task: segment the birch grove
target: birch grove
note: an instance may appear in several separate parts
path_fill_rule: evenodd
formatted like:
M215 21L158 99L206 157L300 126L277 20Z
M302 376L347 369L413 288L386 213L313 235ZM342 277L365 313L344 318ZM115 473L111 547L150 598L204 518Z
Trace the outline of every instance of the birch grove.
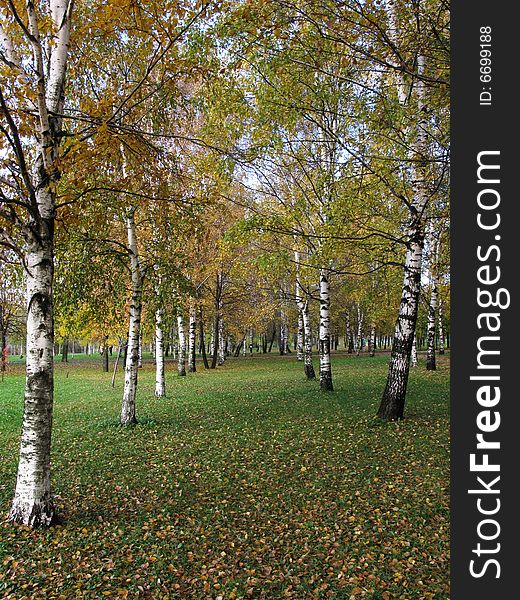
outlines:
M287 371L288 381L301 379L312 393L328 392L333 403L349 396L351 383L335 372L370 359L371 368L388 361L388 374L379 405L371 408L382 420L404 419L408 379L425 367L433 378L443 374L449 358L449 70L444 62L449 44L449 13L444 5L390 0L379 3L278 2L187 3L165 7L150 3L83 3L75 9L73 0L40 0L0 5L0 287L5 287L4 266L13 264L24 277L9 286L22 289L26 300L13 309L26 324L16 329L4 322L12 315L7 302L0 301L2 377L9 377L8 351L24 354L26 373L18 466L9 520L32 527L49 526L56 517L51 491L51 447L55 367L68 375L82 360L92 362L121 400L119 423L129 436L135 435L141 396L155 396L157 408L174 401L181 386L272 357ZM138 384L141 374L151 377L152 386ZM435 232L438 241L426 239L427 232Z

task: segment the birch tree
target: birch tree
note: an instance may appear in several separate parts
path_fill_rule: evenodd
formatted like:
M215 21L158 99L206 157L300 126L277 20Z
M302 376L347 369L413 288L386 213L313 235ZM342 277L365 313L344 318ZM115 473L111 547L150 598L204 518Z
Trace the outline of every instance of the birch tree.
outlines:
M412 73L411 89L408 85L402 71L397 76L398 105L407 107L411 114L410 124L404 133L412 137L411 148L411 198L407 204L409 213L407 227L407 236L403 283L400 306L395 328L391 357L386 385L378 412L378 416L386 420L397 420L403 418L411 354L417 318L426 223L428 203L432 196L431 182L429 178L429 98L425 82L426 73L426 58L422 16L418 12L410 18L418 20L416 64L415 69ZM400 16L398 3L394 0L389 0L387 4L388 8L388 36L392 44L394 56L398 56L400 47L398 25Z
M4 7L0 28L0 41L3 61L9 72L7 83L0 92L2 149L8 153L13 167L8 178L2 178L0 216L10 225L0 230L4 244L13 244L13 228L21 232L24 238L23 250L26 276L27 346L25 401L16 488L8 519L33 527L50 525L54 515L50 484L50 459L53 401L53 302L54 234L57 186L60 176L59 151L62 138L62 118L65 101L65 84L73 7L73 0L49 0L45 2L28 2L20 13L13 2ZM21 128L21 124L27 125L25 110L30 114L29 127ZM16 104L23 94L25 99ZM5 98L4 90L11 94Z
M131 299L129 319L128 342L128 349L125 364L125 375L120 423L124 426L137 424L136 411L136 398L138 378L139 349L140 345L142 300L144 279L145 273L141 263L138 249L134 208L129 208L125 217L128 240L128 250L131 278Z

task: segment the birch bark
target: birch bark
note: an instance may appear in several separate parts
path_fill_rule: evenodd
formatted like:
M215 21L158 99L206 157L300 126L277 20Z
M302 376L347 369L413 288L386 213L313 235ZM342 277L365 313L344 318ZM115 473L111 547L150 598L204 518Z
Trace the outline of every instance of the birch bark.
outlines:
M411 357L411 366L416 368L417 364L417 338L416 334L414 334L412 346Z
M192 301L190 309L189 321L188 344L188 372L196 372L196 324L197 326L196 317L196 307Z
M182 315L178 313L177 318L178 340L178 376L186 376L186 337L185 333L184 320Z
M420 53L417 58L416 94L417 104L416 132L413 147L412 191L413 198L409 205L409 214L407 244L401 300L396 324L386 385L378 411L378 416L386 420L398 420L403 418L409 371L411 354L416 325L419 300L421 270L424 242L424 228L428 199L426 161L428 143L426 89L422 78L425 66L425 56ZM398 47L397 19L394 1L389 1L389 36L395 47ZM407 103L403 80L401 76L398 83L400 105Z
M370 331L369 342L369 356L374 358L375 354L376 336L375 325L376 324L372 323Z
M439 297L438 308L438 326L439 348L439 355L445 355L445 342L443 325L442 308L442 301Z
M320 379L320 388L324 391L333 391L331 362L330 345L330 286L326 270L322 269L320 273L320 285L319 289L320 311L319 336Z
M298 311L297 336L296 341L297 361L304 361L304 331L303 318L301 310Z
M312 358L312 330L310 321L308 297L304 297L302 292L303 290L300 278L300 253L296 250L294 254L296 270L296 286L295 295L297 306L301 320L303 343L303 351L304 371L307 379L315 379L315 373Z
M135 208L127 210L126 223L128 242L128 252L130 260L132 295L130 307L130 312L128 342L125 364L125 375L120 423L124 426L132 425L137 423L136 412L136 398L138 377L142 300L144 273L140 261L138 250L135 220Z
M165 382L164 353L164 341L163 318L163 314L164 312L162 308L157 308L155 315L155 355L156 369L155 392L155 397L163 397L166 395Z
M31 208L26 230L26 254L25 259L27 275L26 294L27 322L26 376L24 410L17 477L14 496L8 519L33 527L50 525L54 517L50 483L50 460L53 402L53 363L54 333L53 310L54 230L56 202L56 186L59 176L58 155L62 126L60 115L64 105L64 88L70 39L71 18L73 7L73 1L49 0L48 5L54 35L52 44L44 51L41 43L36 8L32 2L26 2L28 39L33 50L33 68L36 75L38 124L36 135L36 156L33 175L26 173L26 184L29 192ZM2 39L9 55L14 53L14 46L2 28ZM25 172L25 158L20 154L18 158Z

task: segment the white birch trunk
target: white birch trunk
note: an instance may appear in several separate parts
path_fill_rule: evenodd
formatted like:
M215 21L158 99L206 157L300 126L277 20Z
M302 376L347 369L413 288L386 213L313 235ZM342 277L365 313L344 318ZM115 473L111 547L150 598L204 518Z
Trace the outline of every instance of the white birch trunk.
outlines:
M304 333L303 316L301 311L299 308L298 314L297 337L296 343L297 359L299 361L304 361Z
M414 162L412 187L413 193L413 201L409 207L408 239L401 299L396 325L386 385L378 412L378 416L386 420L398 420L403 418L411 354L416 325L419 301L421 270L424 242L424 228L428 199L426 161L428 141L427 132L427 111L425 86L421 78L424 72L425 60L423 55L419 54L417 61L417 110L416 137L414 147ZM392 36L397 36L395 12L390 10L394 20ZM391 8L396 8L392 1Z
M53 42L46 53L42 47L38 29L38 16L33 2L26 2L27 25L33 51L33 66L37 79L37 97L38 125L35 170L29 186L34 195L31 199L32 211L29 216L26 254L27 280L26 292L27 322L26 375L24 410L17 477L14 496L8 519L31 527L50 526L54 515L50 484L50 459L53 403L53 358L54 338L53 305L54 233L56 183L59 178L58 150L61 139L61 119L57 116L62 112L64 104L64 90L73 3L56 0L49 0L50 18L53 29ZM2 28L2 42L8 53L16 60L14 46Z
M188 372L196 372L196 329L197 325L196 314L196 306L192 303L190 310L189 321L188 344Z
M186 376L186 337L185 333L184 320L182 315L178 313L177 318L178 344L178 372L179 376Z
M281 355L287 355L288 338L288 334L287 315L284 309L282 307L281 312L280 335L280 346L279 350Z
M370 331L369 342L369 356L374 358L375 354L376 336L375 325L376 324L372 323Z
M164 349L163 313L164 312L162 308L158 308L155 313L155 354L156 370L155 393L155 397L163 397L166 395L165 384Z
M411 366L416 368L417 364L417 338L416 334L414 334L412 346L411 357Z
M312 357L312 329L310 320L308 298L303 303L301 314L302 316L304 331L304 368L306 376L308 380L315 379L315 374Z
M140 331L139 336L138 355L138 368L142 368L142 356L143 348L142 335L142 331Z
M445 355L445 344L443 324L442 309L442 301L439 297L438 310L438 326L439 348L439 355Z
M299 312L298 335L300 335L300 317L301 319L304 371L307 379L315 379L315 373L312 358L312 331L309 313L309 304L308 297L304 298L302 294L302 288L300 278L300 254L296 249L294 254L296 269L296 282L295 295L297 307ZM297 343L300 344L300 338Z
M16 488L9 519L32 527L47 526L51 524L54 514L50 484L50 461L53 397L53 312L52 299L53 251L52 217L41 225L40 240L32 239L26 254L27 270L27 332L25 400ZM49 198L45 199L41 191L40 202L46 201L53 207L53 200Z
M363 334L364 314L360 307L359 303L357 306L357 324L356 347L356 355L359 356L361 352L363 341Z
M144 276L141 266L138 251L134 212L133 208L127 213L126 222L128 241L128 249L130 261L132 292L130 311L128 346L125 365L125 375L120 423L124 426L132 425L137 423L136 412L136 395L137 391L141 317L142 301L142 289Z
M330 285L328 279L326 270L322 269L320 273L320 284L319 288L320 310L319 337L320 380L320 388L324 391L333 391L330 346Z
M435 335L437 312L438 292L436 282L432 281L430 300L428 307L427 332L427 355L426 366L427 370L436 370L435 341Z
M225 350L224 327L224 321L222 313L222 305L220 302L219 306L218 319L219 336L218 334L218 359L217 364L220 366L224 364L225 360Z
M215 353L215 328L213 325L211 329L211 334L209 348L209 353L211 357L213 357Z

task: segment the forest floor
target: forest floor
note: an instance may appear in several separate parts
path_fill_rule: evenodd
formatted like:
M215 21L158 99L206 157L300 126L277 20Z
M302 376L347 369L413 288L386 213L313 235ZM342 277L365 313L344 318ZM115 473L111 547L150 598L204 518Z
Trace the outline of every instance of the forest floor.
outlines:
M0 598L239 598L438 599L449 598L449 358L442 356L436 372L426 372L423 359L411 374L404 422L382 423L374 418L386 377L388 357L333 355L335 393L321 394L317 382L305 382L302 366L293 357L257 356L229 360L215 371L202 371L180 378L169 361L166 399L154 399L154 366L148 360L140 371L137 426L125 429L118 426L123 375L120 369L114 390L111 386L111 373L101 372L101 360L74 359L67 365L57 364L53 443L53 490L60 522L48 530L35 531L5 523L15 480L23 398L23 366L14 364L0 388Z

